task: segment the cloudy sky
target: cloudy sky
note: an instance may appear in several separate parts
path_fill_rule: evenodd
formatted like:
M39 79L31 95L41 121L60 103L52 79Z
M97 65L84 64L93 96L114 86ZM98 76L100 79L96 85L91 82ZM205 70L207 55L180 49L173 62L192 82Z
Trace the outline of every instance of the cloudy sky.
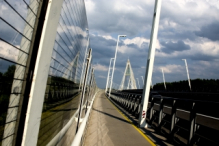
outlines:
M167 82L183 80L187 80L185 64L181 59L187 59L189 71L191 79L201 78L210 79L210 78L217 79L219 78L219 0L163 0L162 3L161 13L156 51L155 61L152 80L153 84L162 82L162 77L161 68L163 68ZM140 78L145 75L145 70L148 51L148 46L150 41L150 37L152 18L154 7L154 0L85 0L86 7L89 26L90 40L91 47L93 48L93 63L95 68L97 84L101 88L105 88L108 69L110 58L114 57L116 45L117 35L127 35L127 38L120 38L119 48L117 56L115 76L113 82L120 85L127 59L129 58L134 72L135 78ZM142 80L140 80L140 84L142 87Z

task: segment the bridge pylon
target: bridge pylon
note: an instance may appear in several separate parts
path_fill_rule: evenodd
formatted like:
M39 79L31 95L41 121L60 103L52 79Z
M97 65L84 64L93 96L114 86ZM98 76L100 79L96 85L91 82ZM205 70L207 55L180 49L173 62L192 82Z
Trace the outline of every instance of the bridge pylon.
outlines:
M126 65L125 71L121 82L119 90L128 89L137 89L136 83L133 71L131 65L131 64L128 58Z

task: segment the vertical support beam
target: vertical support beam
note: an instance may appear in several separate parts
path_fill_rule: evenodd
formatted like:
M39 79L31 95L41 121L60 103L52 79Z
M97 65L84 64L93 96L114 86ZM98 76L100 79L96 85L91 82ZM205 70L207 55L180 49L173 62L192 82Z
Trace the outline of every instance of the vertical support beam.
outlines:
M192 139L194 134L195 120L195 114L196 116L195 111L195 104L193 101L192 106L192 108L190 112L190 126L189 133L188 144L190 145L192 143Z
M171 114L171 122L170 133L170 137L173 138L175 124L176 118L176 100L173 100L173 102Z
M162 120L163 108L163 98L161 96L160 103L159 116L158 125L160 126Z
M150 113L149 118L150 123L153 117L153 112L154 114L153 110L154 102L154 98L152 96L151 103L150 111L149 115ZM147 115L146 116L147 118Z
M161 123L163 118L163 98L161 95L160 104L159 112L158 125L158 129L160 132L161 127Z
M141 110L139 118L139 126L142 127L146 127L147 125L146 120L146 116L141 116L141 114L146 113L147 108L148 104L150 89L150 85L152 77L152 74L154 62L155 50L157 38L159 23L160 14L161 8L161 4L162 0L156 0L155 2L155 6L154 10L152 26L150 42L148 57L146 71L145 78L145 82L143 90L143 96L142 94L143 99L141 105Z
M87 55L87 51L89 46L89 37L88 39L87 46L85 52L84 60L83 65L81 76L79 88L80 91L81 89L81 84L84 78L84 71L85 63Z
M85 94L86 86L89 70L90 64L92 57L92 49L90 49L89 52L87 60L87 66L86 67L84 80L82 89L82 93L79 107L79 112L78 119L77 123L76 132L77 133L79 127L80 119L82 111L83 103Z
M91 100L89 102L89 100L91 97L91 90L93 86L94 72L94 68L92 68L92 69L91 75L90 82L89 86L90 84L89 88L88 97L86 102L86 106L85 113L87 112L87 108L88 104Z
M92 66L91 77L90 82L89 86L90 84L89 90L89 94L88 98L92 97L91 96L91 90L93 85L94 75L94 68Z
M31 145L37 145L37 141L40 123L43 104L45 91L46 90L46 86L49 70L52 53L56 35L56 32L59 20L62 7L63 0L50 0L48 4L47 11L44 23L41 39L35 68L33 75L32 85L29 100L26 116L24 131L22 143L22 146Z

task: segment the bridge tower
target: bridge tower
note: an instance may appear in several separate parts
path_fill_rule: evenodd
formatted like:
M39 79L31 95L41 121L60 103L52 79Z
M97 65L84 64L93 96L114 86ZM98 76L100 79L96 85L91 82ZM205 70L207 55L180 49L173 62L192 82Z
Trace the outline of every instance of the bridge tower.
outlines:
M137 89L136 83L133 71L131 65L130 61L129 60L128 58L126 65L125 71L123 76L119 90L128 89Z

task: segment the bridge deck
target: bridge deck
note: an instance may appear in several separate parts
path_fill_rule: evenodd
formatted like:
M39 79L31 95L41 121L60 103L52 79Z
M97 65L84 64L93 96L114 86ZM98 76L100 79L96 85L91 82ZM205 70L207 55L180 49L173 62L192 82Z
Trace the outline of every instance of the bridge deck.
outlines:
M102 91L98 93L94 102L87 128L85 138L84 145L87 146L92 146L96 145L101 146L125 146L142 145L146 146L155 145L149 140L148 140L127 120L125 118L105 96L103 91Z

